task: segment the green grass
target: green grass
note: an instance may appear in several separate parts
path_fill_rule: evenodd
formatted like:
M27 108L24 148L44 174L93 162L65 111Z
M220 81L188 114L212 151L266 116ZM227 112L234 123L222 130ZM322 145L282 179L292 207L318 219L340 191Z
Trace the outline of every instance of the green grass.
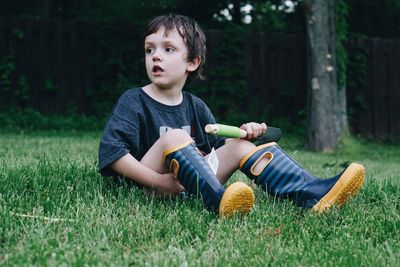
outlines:
M0 265L45 265L58 266L105 265L124 266L128 265L169 266L263 266L268 265L301 266L400 266L400 145L388 145L364 141L351 137L344 140L337 152L321 154L303 151L299 139L286 137L280 145L301 164L317 175L330 176L338 173L349 160L364 164L367 170L366 181L358 196L341 209L335 209L327 214L319 215L299 209L288 202L276 200L255 188L256 202L254 210L244 218L235 217L231 220L218 220L215 215L206 211L198 200L162 199L147 196L139 189L127 186L117 186L110 179L101 177L97 173L97 149L100 133L60 133L43 132L27 134L0 133ZM238 171L229 182L239 180L250 182Z

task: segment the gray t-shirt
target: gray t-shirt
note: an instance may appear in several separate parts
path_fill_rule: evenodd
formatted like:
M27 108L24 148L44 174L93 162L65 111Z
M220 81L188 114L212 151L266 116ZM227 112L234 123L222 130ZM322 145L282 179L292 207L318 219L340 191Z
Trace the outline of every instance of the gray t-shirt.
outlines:
M215 119L206 104L199 98L187 92L183 91L183 99L180 104L173 106L165 105L153 99L140 88L133 88L123 93L117 102L107 123L100 141L99 150L99 170L102 175L107 176L114 176L118 175L109 168L110 164L129 153L139 161L157 140L170 129L183 129L192 137L199 149L205 153L209 153L213 147L217 149L225 143L225 138L212 136L205 133L204 130L205 125L209 123L215 123Z

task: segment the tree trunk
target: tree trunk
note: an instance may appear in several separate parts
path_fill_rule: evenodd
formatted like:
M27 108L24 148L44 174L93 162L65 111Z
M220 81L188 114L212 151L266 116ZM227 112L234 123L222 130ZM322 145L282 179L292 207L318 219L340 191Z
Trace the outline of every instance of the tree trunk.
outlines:
M233 6L232 13L232 20L234 23L239 25L242 24L241 6L241 0L233 0L232 2Z
M334 0L304 0L306 10L305 13L307 34L308 68L308 104L307 147L312 150L319 151L328 151L332 150L336 147L342 132L341 114L338 98L339 91L337 89L336 61L335 44L334 9Z

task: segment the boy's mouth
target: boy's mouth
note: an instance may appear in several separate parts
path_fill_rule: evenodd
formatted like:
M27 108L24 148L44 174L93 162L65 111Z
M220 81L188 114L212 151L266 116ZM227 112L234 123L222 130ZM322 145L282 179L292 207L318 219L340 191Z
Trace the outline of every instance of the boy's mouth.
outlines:
M153 65L152 72L155 73L159 73L164 71L160 66L156 65L154 67Z

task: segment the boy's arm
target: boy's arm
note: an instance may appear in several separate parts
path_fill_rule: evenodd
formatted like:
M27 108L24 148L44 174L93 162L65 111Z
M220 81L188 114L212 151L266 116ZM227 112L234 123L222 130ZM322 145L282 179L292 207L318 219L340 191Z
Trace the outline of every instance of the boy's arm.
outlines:
M178 194L178 193L183 191L184 187L173 177L172 173L161 174L144 165L128 153L124 156L112 163L110 166L115 172L128 178L150 189L154 189L158 193L164 195Z

